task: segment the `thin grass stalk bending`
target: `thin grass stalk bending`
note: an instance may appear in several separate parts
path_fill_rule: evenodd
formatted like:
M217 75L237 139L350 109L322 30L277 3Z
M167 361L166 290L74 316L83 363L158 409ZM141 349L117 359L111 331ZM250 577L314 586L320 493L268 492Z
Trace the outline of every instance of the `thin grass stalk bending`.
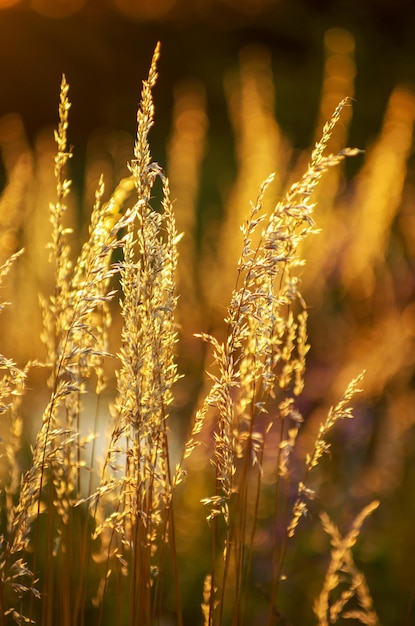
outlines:
M332 623L336 623L340 617L356 619L369 626L379 626L379 621L373 606L372 600L364 577L355 566L351 551L357 540L364 522L379 506L379 501L375 500L363 508L356 517L347 535L342 537L336 526L331 521L327 514L322 513L321 518L324 530L330 535L332 546L331 557L324 581L322 590L314 605L314 610L319 626L327 626ZM356 596L360 609L346 610L346 605ZM340 592L337 601L333 600L332 594L337 588L342 587L346 582L346 587Z

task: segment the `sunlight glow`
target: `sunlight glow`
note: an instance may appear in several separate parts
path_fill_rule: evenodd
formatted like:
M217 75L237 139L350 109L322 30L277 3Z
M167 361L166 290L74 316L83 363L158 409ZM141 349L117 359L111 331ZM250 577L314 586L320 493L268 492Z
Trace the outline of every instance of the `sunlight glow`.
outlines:
M129 18L140 21L149 20L160 19L164 17L169 13L176 3L176 0L159 0L155 2L152 0L141 0L138 2L135 0L114 0L114 4L118 10Z
M49 0L32 0L31 5L34 10L45 17L54 18L62 18L67 17L76 13L86 4L86 0L55 0L52 2Z
M21 1L19 0L0 0L0 10L3 9L5 9L13 6L19 3Z

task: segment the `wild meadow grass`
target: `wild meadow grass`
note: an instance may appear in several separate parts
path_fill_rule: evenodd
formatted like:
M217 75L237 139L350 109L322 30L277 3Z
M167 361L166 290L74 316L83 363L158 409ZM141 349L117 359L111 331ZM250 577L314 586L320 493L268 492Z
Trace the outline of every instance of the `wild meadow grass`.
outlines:
M106 625L201 624L205 626L291 623L284 600L293 573L291 555L303 549L299 536L314 514L331 540L326 546L326 571L318 570L307 622L322 626L350 619L365 624L380 624L364 572L356 563L353 550L365 522L380 504L363 489L364 500L342 532L319 503L319 467L331 456L333 431L354 418L353 406L366 383L374 385L373 371L364 374L359 362L318 425L303 414L309 344L308 325L314 310L307 306L302 284L307 284L305 256L310 254L312 279L318 294L321 265L309 240L325 240L314 214L327 198L320 190L321 181L333 175L345 159L360 151L336 146L336 131L350 112L350 93L337 100L307 163L301 163L272 207L267 196L275 196L275 176L265 171L255 200L241 207L240 250L231 262L227 243L233 214L223 229L216 284L211 285L213 263L206 270L205 304L214 301L221 271L229 298L218 333L194 325L202 316L194 291L181 303L179 286L195 287L192 244L181 231L181 222L193 220L172 202L171 184L163 168L152 157L149 138L155 115L152 91L157 81L158 45L142 90L137 116L137 132L127 173L108 194L104 176L98 179L84 244L77 246L71 213L71 182L68 172L73 153L68 141L69 85L62 77L54 166L55 196L49 202L49 292L39 295L43 350L21 367L4 355L1 359L2 462L0 572L0 623ZM187 380L179 369L179 354L187 364L193 351L205 351L208 380L200 387L191 421L184 427L180 416ZM203 92L193 86L178 96L182 132L189 120L204 134ZM184 140L188 162L196 178L201 155L189 136L177 134L171 140L170 155ZM31 396L43 406L36 436L27 451ZM4 260L0 273L5 284L27 253L21 249ZM356 266L344 267L344 280L357 289L370 289L357 280ZM236 117L242 130L257 103L236 113ZM246 62L244 89L253 78L252 58ZM174 187L181 186L184 163L176 169ZM380 249L366 249L368 266ZM196 191L189 185L187 199L191 208ZM322 226L334 228L323 209Z

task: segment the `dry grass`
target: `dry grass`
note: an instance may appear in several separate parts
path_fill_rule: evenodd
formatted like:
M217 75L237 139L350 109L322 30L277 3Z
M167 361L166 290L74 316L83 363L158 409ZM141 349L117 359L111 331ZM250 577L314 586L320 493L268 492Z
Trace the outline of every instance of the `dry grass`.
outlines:
M109 197L99 177L86 241L77 252L71 225L68 132L68 83L62 78L54 171L56 197L49 207L51 231L49 253L51 292L41 298L43 357L20 368L3 356L0 407L9 431L3 446L0 572L0 624L34 622L45 625L188 623L185 587L195 560L201 608L199 622L205 626L289 623L282 610L288 555L296 550L300 522L319 498L314 476L330 447L333 428L354 416L351 407L363 377L358 373L366 364L361 359L309 445L315 419L305 420L302 411L307 366L309 313L302 287L305 254L310 255L312 280L321 275L323 263L310 240L316 237L315 201L326 198L318 186L326 175L330 183L328 195L334 198L340 163L359 151L337 146L336 130L349 115L351 89L343 86L340 100L309 157L309 165L277 183L282 199L271 205L268 198L275 183L273 174L260 184L258 195L242 225L239 258L232 257L233 246L226 245L235 225L230 218L221 235L221 271L236 277L224 319L217 333L200 330L199 340L206 348L210 385L200 398L184 442L174 432L186 380L180 380L177 353L190 360L192 339L184 339L183 354L177 341L204 316L193 294L198 276L179 267L178 254L182 223L192 227L194 219L179 212L177 228L168 177L152 157L148 137L154 122L153 88L157 78L158 45L143 87L137 117L137 134L128 172ZM346 617L368 624L379 624L365 578L351 555L364 521L379 505L366 501L344 538L325 512L320 510L323 527L332 540L331 559L314 607L319 624L335 623ZM242 87L227 86L236 128L242 129L241 159L249 138L249 114L256 109L254 135L262 137L271 116L272 91L267 55L252 56L252 50L243 59ZM183 142L195 168L188 200L195 207L195 182L202 153L190 142L186 124L196 123L201 142L206 131L203 92L195 85L177 95L177 114L182 116L169 147L172 159ZM24 415L21 404L30 392L25 381L36 371L47 370L47 398L27 468L22 459ZM111 366L116 371L116 391L110 405L107 448L102 451L102 410ZM371 289L370 283L358 281L360 265L341 262L341 278L348 289ZM205 302L212 303L218 292L218 273L212 288L213 260L200 270L205 272ZM238 199L246 198L245 173L257 174L246 161L232 201L240 209ZM21 250L6 260L0 271L2 282L23 257ZM265 154L284 145L275 122ZM336 48L334 34L326 39L330 55L350 55L350 46ZM183 248L183 259L188 266L195 261L196 247L191 239ZM367 248L364 263L373 268L381 251ZM200 502L205 506L207 542L200 529ZM172 169L175 189L184 188L180 168ZM355 238L348 259L358 259L362 242ZM400 123L400 132L408 133L408 108ZM330 216L323 210L323 227L333 230ZM176 289L176 278L185 291L182 304ZM381 216L387 227L392 218L384 209ZM360 232L363 238L368 217L362 216ZM378 153L390 135L381 135ZM349 366L341 362L339 381ZM316 279L315 295L321 293L321 283ZM113 340L118 346L116 355L110 354ZM259 66L261 86L254 85ZM236 93L244 106L237 110ZM263 109L259 94L268 99Z

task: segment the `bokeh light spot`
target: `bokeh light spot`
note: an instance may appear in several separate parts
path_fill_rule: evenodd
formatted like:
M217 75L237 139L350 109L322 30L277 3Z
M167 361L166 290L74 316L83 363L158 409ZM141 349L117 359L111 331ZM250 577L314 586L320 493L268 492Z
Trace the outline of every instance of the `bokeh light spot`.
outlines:
M324 38L325 45L329 52L343 55L346 54L350 54L354 51L355 47L355 41L353 36L348 30L341 28L331 28L326 31Z
M78 12L86 4L86 0L32 0L32 8L40 14L46 17L53 18L65 18Z
M139 21L153 20L160 19L166 16L174 6L176 4L175 0L159 0L156 2L153 0L114 0L114 3L118 10L129 18Z

